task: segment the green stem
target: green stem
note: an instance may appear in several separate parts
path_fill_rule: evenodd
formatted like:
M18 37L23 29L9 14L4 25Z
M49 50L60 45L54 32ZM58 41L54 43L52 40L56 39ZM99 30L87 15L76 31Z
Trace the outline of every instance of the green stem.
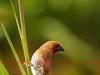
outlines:
M23 0L18 0L19 8L20 17L21 31L22 31L21 40L23 48L25 59L25 61L27 65L30 64L29 56L28 49L27 41L26 32L25 24L24 15L24 11L23 4ZM30 69L30 67L26 66L28 75L30 75L31 74Z
M9 36L3 24L2 23L2 27L5 35L10 47L15 58L18 64L20 70L22 74L22 75L26 75L25 71L22 65L17 53L15 49Z
M8 71L6 69L3 64L1 60L0 61L0 74L5 75L9 75Z
M15 11L14 6L12 2L12 0L10 0L11 5L14 15L17 25L20 36L21 39L21 31L20 27L17 16Z

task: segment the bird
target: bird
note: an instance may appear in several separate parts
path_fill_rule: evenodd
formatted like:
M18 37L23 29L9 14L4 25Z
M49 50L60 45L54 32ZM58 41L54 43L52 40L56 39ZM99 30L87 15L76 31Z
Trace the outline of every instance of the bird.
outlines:
M63 47L56 41L48 41L41 46L40 47L40 48L36 50L32 56L30 63L31 63L31 70L33 75L51 75L51 70L52 62L52 58L55 53L59 51L64 51Z

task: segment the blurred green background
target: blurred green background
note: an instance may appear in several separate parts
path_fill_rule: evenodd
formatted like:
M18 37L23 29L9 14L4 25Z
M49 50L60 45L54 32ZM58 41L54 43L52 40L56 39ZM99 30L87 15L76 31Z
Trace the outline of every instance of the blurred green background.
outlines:
M100 75L100 0L24 0L25 20L26 25L27 35L29 50L30 58L34 52L37 48L44 43L49 40L55 40L57 41L64 47L65 51L64 53L60 52L54 55L53 57L53 61L52 74L55 75ZM24 58L21 44L17 28L12 9L9 0L0 0L0 23L1 24L4 23L9 34L22 62L24 62ZM21 75L9 46L9 45L7 42L2 29L0 24L0 27L0 59L2 60L10 74L11 75ZM17 0L12 0L14 4L15 9L18 17L19 18L18 8L18 4Z

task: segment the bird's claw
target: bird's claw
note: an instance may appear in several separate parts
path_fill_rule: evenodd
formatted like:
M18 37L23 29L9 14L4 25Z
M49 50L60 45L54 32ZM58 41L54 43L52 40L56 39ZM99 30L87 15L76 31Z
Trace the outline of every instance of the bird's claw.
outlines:
M23 63L24 66L29 66L27 67L33 66L31 62L29 63L31 64L26 64L26 62Z

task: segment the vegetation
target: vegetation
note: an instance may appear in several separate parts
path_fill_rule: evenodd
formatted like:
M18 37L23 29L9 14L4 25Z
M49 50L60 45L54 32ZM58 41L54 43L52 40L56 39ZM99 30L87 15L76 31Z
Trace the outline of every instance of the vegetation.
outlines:
M40 45L49 40L55 40L62 44L65 50L65 54L60 53L56 54L53 59L53 63L52 74L55 75L100 75L100 64L99 66L100 53L99 48L100 50L99 44L100 46L100 34L99 36L100 30L100 5L100 1L98 0L41 0L43 1L37 0L17 0L0 0L0 51L0 75L31 75L30 67L24 66L23 65L24 61L27 64L29 64L31 57L34 52ZM10 59L11 63L8 62Z

